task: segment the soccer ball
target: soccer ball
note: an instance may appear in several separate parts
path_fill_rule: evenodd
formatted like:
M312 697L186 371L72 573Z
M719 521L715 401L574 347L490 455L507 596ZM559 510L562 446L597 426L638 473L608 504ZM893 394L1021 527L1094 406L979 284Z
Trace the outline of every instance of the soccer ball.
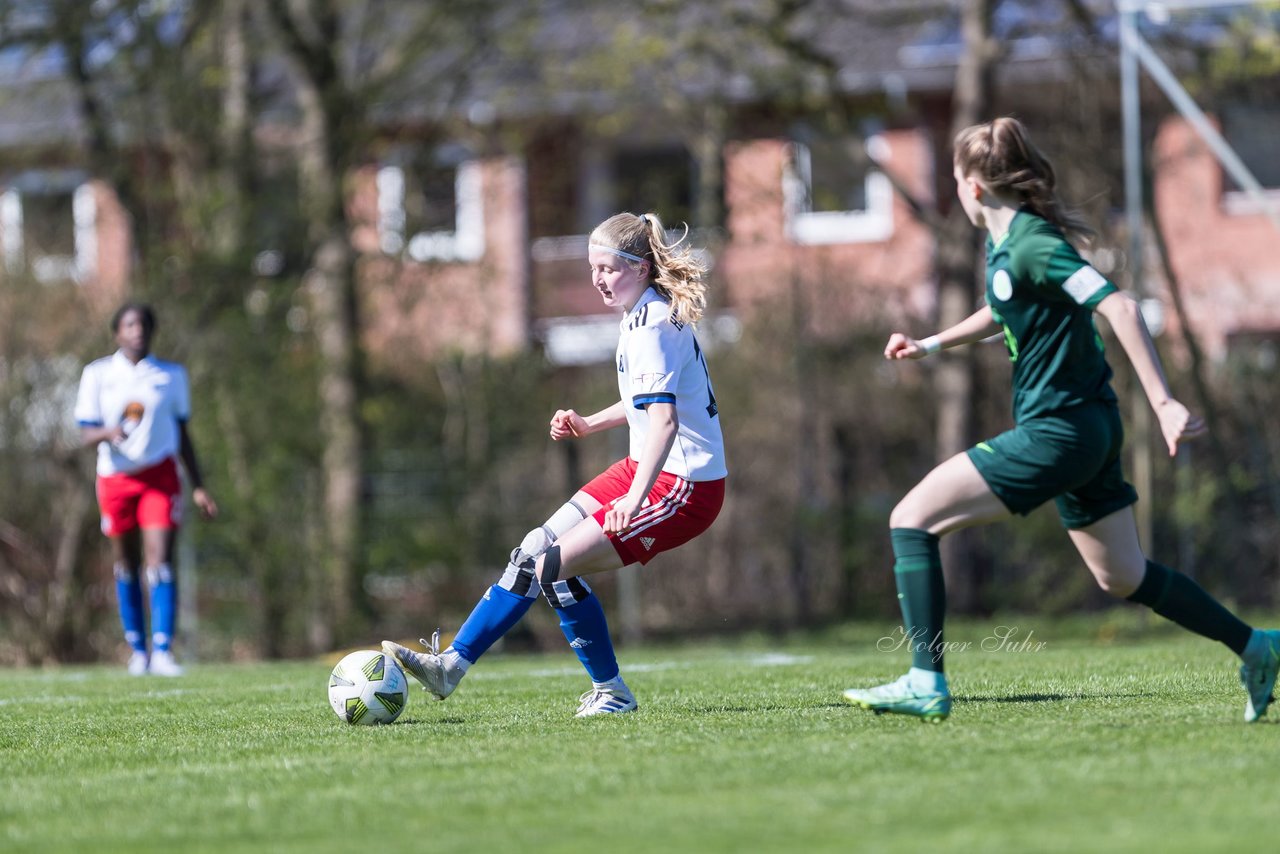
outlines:
M329 680L328 691L330 704L338 717L349 724L370 725L390 723L396 720L403 710L408 700L408 685L406 677L398 663L380 651L362 650L347 655L334 667Z

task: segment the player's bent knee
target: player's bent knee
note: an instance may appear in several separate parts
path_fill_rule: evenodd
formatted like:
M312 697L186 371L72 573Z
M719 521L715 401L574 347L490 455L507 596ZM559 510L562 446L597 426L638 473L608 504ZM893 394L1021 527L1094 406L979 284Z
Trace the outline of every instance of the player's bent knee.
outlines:
M1106 572L1094 572L1095 579L1098 585L1105 593L1116 598L1126 599L1135 592L1140 582L1140 577L1136 579L1120 574L1114 574Z
M908 499L904 499L895 506L890 515L890 528L927 529L927 519Z
M158 564L148 565L145 570L147 580L150 587L154 587L161 584L167 584L173 582L173 572L169 563L159 563Z
M527 533L520 543L518 550L525 557L535 559L554 543L556 537L546 524Z
M517 595L536 599L540 590L536 582L536 559L532 556L525 554L522 549L518 547L512 551L509 561L502 575L497 582L497 586Z
M499 587L520 595L536 598L540 589L537 583L537 560L553 546L557 539L589 515L577 501L571 499L563 505L542 525L528 532L517 548L512 551L508 564L497 583Z
M556 609L562 609L573 605L586 599L592 592L590 587L582 577L574 577L568 579L542 584L541 588L549 604Z
M537 575L540 582L544 588L558 581L562 567L562 558L560 546L552 545L543 553Z

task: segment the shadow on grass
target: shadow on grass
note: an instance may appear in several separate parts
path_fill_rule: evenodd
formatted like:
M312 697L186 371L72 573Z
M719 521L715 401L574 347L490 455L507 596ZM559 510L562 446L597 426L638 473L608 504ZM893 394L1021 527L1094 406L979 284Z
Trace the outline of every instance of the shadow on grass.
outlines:
M764 704L753 706L704 705L698 706L682 706L680 711L695 715L718 714L729 714L762 713L794 710L794 706L782 704Z
M396 721L393 725L398 726L437 726L441 725L454 726L459 726L469 723L467 719L459 717L447 717L443 718L402 718Z
M1055 693L1039 693L1004 695L956 695L954 698L957 703L1020 703L1057 702L1071 700L1108 699L1132 699L1149 698L1157 696L1150 692L1126 693L1101 692L1103 693L1073 693L1069 694Z

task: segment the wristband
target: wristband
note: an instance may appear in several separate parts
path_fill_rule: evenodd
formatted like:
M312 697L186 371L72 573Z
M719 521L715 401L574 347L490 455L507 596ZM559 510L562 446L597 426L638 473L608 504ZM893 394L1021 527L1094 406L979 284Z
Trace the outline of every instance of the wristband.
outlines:
M918 344L924 352L926 356L935 354L942 349L942 345L938 336L934 335L917 341Z

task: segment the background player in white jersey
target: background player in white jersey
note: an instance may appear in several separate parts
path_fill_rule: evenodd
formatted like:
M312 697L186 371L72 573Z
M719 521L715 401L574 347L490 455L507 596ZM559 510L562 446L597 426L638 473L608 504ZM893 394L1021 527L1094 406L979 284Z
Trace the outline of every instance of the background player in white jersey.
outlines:
M709 528L723 504L726 470L718 413L707 366L692 327L705 309L704 267L683 240L669 244L657 215L620 213L601 224L591 233L588 257L592 282L606 305L623 310L616 363L621 400L587 417L572 410L558 410L549 423L552 440L575 438L627 424L630 432L630 454L587 484L514 549L502 578L485 592L447 650L438 652L438 632L425 655L386 640L382 646L438 699L445 700L475 661L522 618L541 591L557 612L564 635L590 675L594 687L580 698L577 717L632 711L638 705L621 677L601 604L582 576L649 560L658 553L675 548Z
M133 651L128 664L130 674L182 675L170 649L176 621L176 588L171 561L172 544L181 518L181 487L174 458L180 455L193 488L193 501L208 519L217 515L217 505L204 488L196 454L185 424L190 416L190 392L185 368L149 355L156 320L150 306L130 303L121 307L111 319L118 350L113 355L93 361L83 371L74 413L84 445L98 445L97 490L103 530L111 545L120 612L126 639ZM152 653L148 657L140 573L144 566L151 594Z

